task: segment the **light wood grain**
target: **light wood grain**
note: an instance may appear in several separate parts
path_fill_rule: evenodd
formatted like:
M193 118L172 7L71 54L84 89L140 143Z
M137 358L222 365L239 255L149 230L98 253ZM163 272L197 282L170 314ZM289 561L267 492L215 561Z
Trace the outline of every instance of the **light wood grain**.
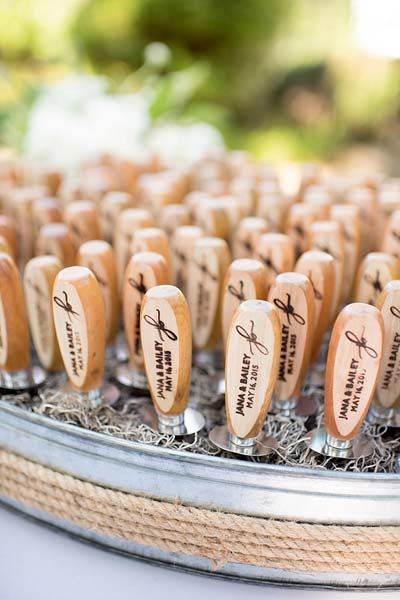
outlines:
M335 275L334 260L332 256L324 252L316 251L308 251L300 256L295 267L295 271L308 277L313 288L314 298L314 334L310 360L311 364L315 361L319 352L324 334L328 327L331 321L331 315L332 297L334 289Z
M400 269L399 260L395 257L388 254L377 252L373 252L366 255L359 267L356 278L354 290L354 300L357 302L364 302L368 304L375 305L378 298L387 283L393 279L399 278L400 274Z
M14 372L28 368L30 362L29 349L29 329L25 301L20 274L14 261L8 254L0 253L0 368L8 372Z
M105 321L106 345L112 345L115 341L119 325L120 306L119 297L117 271L115 257L111 246L108 242L101 240L91 240L81 245L78 251L77 258L77 265L89 268L94 274L100 286L104 302L105 310Z
M52 255L57 257L65 267L72 266L75 262L75 246L73 238L68 226L63 223L50 223L52 224L45 225L40 229L36 245L36 255Z
M230 223L228 215L225 208L224 203L219 202L219 200L214 198L209 198L204 200L196 207L195 218L195 224L203 229L207 237L218 237L227 240L230 232Z
M133 255L139 252L154 252L163 256L165 260L168 272L168 283L171 283L172 275L172 263L169 240L166 232L159 228L151 227L146 228L141 228L134 232L130 248L131 254Z
M287 204L275 182L271 182L267 181L263 186L259 186L259 190L257 200L256 216L260 217L266 220L270 232L281 232L283 229L287 214L288 208Z
M181 291L176 286L162 285L151 288L144 297L141 314L141 338L146 372L153 401L159 412L166 415L177 415L182 413L187 405L190 381L192 356L192 336L190 316L187 303Z
M384 337L382 358L378 376L375 398L375 403L386 409L397 408L400 404L400 281L399 279L388 282L376 302L376 307L381 311L384 327Z
M126 209L120 212L117 221L114 243L114 249L117 263L118 279L121 291L123 282L126 266L131 256L131 244L135 231L141 228L150 227L154 227L154 220L150 212L144 209L135 208L131 209Z
M103 298L99 284L95 276L90 269L80 266L73 266L60 271L55 280L53 291L53 312L57 337L65 368L72 385L80 392L87 392L97 390L103 382L105 351L105 311Z
M192 221L189 209L185 204L170 204L162 208L159 215L159 222L160 226L166 233L170 238L178 227L191 225Z
M38 199L33 202L32 211L33 224L34 226L36 235L38 234L42 226L54 222L62 222L62 214L59 199L48 197Z
M346 302L349 298L353 288L356 272L360 261L362 236L360 210L359 206L348 204L336 204L331 207L331 218L341 225L343 238L344 252L344 267L342 289L342 301Z
M306 251L310 248L310 228L315 219L315 210L311 205L299 204L294 204L289 208L285 231L290 237L294 244L296 257Z
M159 254L152 252L140 252L132 256L128 263L125 274L123 293L123 309L125 337L127 342L130 363L133 368L142 371L144 370L144 360L141 342L141 325L140 316L141 308L144 296L148 290L155 286L168 284L168 269L164 257Z
M223 285L222 298L222 327L224 346L226 345L232 319L234 314L241 303L247 300L253 299L266 300L269 288L266 268L260 261L253 259L236 259L230 265L226 274Z
M57 257L48 255L33 258L26 264L23 279L30 329L34 345L40 362L45 369L51 372L63 370L63 364L55 329L53 315L53 298L52 294L55 279L58 273L63 267L62 263Z
M219 238L204 237L197 240L194 246L190 268L190 273L188 295L188 300L193 327L193 343L195 348L200 350L215 349L222 340L221 313L223 283L230 261L230 253L227 243Z
M204 236L204 231L200 227L194 226L183 226L177 228L171 239L172 262L173 268L173 275L172 279L175 284L183 293L188 298L188 282L191 271L190 268L194 247L197 240Z
M374 307L363 303L354 303L346 306L341 312L335 322L329 346L325 383L325 426L328 433L338 439L345 440L354 438L360 430L372 400L375 388L382 354L383 336L383 320L380 311Z
M99 239L101 235L99 215L95 204L90 201L83 200L81 201L71 202L66 208L64 212L64 221L68 226L70 230L77 248L83 243L90 240Z
M99 207L100 213L101 232L103 239L111 243L114 241L115 231L119 214L124 210L134 206L134 200L132 195L128 192L116 191L110 191L105 194L102 199Z
M335 221L315 221L310 228L310 249L325 252L331 255L334 259L335 274L334 287L332 297L331 316L332 320L336 315L342 295L342 290L344 275L344 262L345 258L344 241L343 233L341 225Z
M233 237L233 243L232 248L233 258L253 258L258 241L261 236L269 231L268 225L265 219L258 217L245 217L239 224Z
M285 401L297 397L300 393L309 363L313 343L314 329L314 293L309 278L299 273L284 273L278 275L269 292L268 299L277 309L281 324L282 341L278 375L275 390L275 396L278 401Z
M17 235L15 225L15 221L11 217L4 215L0 215L0 235L6 239L11 251L12 258L16 261L18 253L17 242Z
M313 207L316 220L328 220L330 217L330 210L332 202L332 195L330 191L326 186L320 184L318 185L309 185L304 191L304 196L303 201L305 204Z
M270 403L279 367L281 340L280 321L276 308L269 302L258 300L246 300L238 307L232 319L227 342L225 376L227 425L230 432L242 438L255 437L261 432Z
M380 248L382 252L392 255L400 259L400 210L395 210L391 215L386 225Z
M375 228L376 230L381 217L376 192L366 185L356 185L349 193L347 197L348 202L359 207L360 213L362 237L361 244L361 254L364 255L372 250L375 246Z
M277 275L283 272L293 271L295 259L295 248L292 239L287 235L279 233L268 233L260 236L255 248L254 257L259 260L265 265L267 272L267 282L268 286L272 285Z

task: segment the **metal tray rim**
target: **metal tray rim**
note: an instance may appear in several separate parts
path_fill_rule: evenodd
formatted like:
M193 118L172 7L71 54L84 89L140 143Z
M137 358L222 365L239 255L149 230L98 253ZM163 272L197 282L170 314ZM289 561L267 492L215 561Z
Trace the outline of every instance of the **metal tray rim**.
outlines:
M240 465L240 471L277 474L293 477L302 477L333 480L376 482L381 480L387 483L392 483L400 485L400 474L394 473L358 473L343 471L332 471L291 466L285 466L266 463L259 463L230 458L212 456L178 450L165 447L153 446L149 444L116 438L102 433L84 429L75 425L58 422L45 416L34 413L0 400L0 419L2 412L7 413L19 419L43 426L58 432L63 432L74 437L101 443L108 447L113 447L129 451L133 451L159 457L161 453L166 458L175 458L188 463L219 465L226 470L236 470Z

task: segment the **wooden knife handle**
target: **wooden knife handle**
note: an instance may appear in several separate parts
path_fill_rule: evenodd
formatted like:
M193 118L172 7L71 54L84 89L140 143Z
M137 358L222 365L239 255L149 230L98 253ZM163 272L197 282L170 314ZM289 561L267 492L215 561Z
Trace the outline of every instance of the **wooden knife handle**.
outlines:
M233 256L235 259L240 258L253 258L258 241L262 234L268 233L269 229L266 220L259 217L245 217L239 224L233 237Z
M279 368L281 341L281 328L277 309L271 303L260 300L246 300L237 308L231 323L227 342L225 374L227 423L229 431L236 436L243 438L255 437L261 432L270 403Z
M100 286L94 274L88 268L80 266L67 267L59 272L55 280L53 291L53 310L56 332L64 365L72 385L80 392L87 392L96 390L101 386L103 381L105 350L105 310L103 298Z
M295 271L308 277L313 288L315 312L314 313L314 332L313 343L311 353L311 363L315 361L318 355L324 334L328 327L331 321L332 294L334 289L335 275L334 259L331 255L324 252L316 251L308 251L300 256L296 264Z
M187 206L183 204L171 204L163 207L160 212L159 219L160 226L166 233L170 238L178 227L191 225L191 219L190 212Z
M111 246L108 242L101 240L91 240L81 245L78 251L77 258L77 264L81 266L89 268L94 274L99 284L103 297L105 308L106 336L106 344L109 345L114 343L118 331L119 323L119 309L120 305L119 300L117 271L115 257Z
M379 252L373 252L366 255L359 267L356 278L354 294L354 300L357 302L363 302L374 305L385 286L388 282L399 277L400 273L399 260L395 257L391 255Z
M169 242L166 232L161 229L152 227L138 229L134 234L131 245L131 253L133 255L139 252L154 252L159 254L164 257L168 271L169 277L169 282L171 282L172 273L171 260L171 256Z
M342 300L347 301L352 291L356 272L359 264L361 253L361 226L360 209L358 206L349 204L338 204L331 207L331 218L341 225L343 238L344 262L344 266L342 290Z
M306 251L310 248L310 228L316 217L314 207L310 205L300 204L293 204L290 208L288 214L286 226L286 232L290 237L294 244L296 257Z
M113 243L117 222L119 215L122 211L131 207L135 204L132 195L127 192L110 191L105 194L100 204L100 216L102 236L108 242Z
M275 391L277 401L284 401L295 398L299 395L302 388L305 374L308 368L313 341L314 327L314 293L309 278L299 273L285 273L278 275L269 292L268 300L277 308L281 324L282 343L279 369Z
M223 239L205 237L195 241L191 264L191 276L189 281L188 300L192 319L194 347L199 350L214 349L222 339L221 319L221 312L223 281L230 262L230 255L227 243Z
M29 328L24 295L19 271L13 259L7 253L0 253L0 368L8 372L14 372L28 368L30 361L29 334Z
M366 415L373 397L381 359L384 333L382 316L378 308L362 303L354 303L346 306L340 313L334 325L328 353L325 384L325 426L328 433L338 439L347 440L354 438L359 431Z
M173 267L173 280L176 286L181 289L185 296L188 297L188 293L189 269L191 264L194 247L197 240L204 236L204 232L200 227L194 226L183 226L177 228L171 239L171 244Z
M192 355L192 337L191 324L188 306L184 296L178 288L168 285L163 285L150 288L144 296L141 314L141 338L146 371L152 398L157 409L160 413L171 416L181 414L185 409L187 405L190 382Z
M66 208L64 212L64 221L70 228L76 247L78 247L84 242L95 239L100 239L101 235L99 215L98 214L96 206L93 202L86 200L71 202Z
M126 266L131 256L131 245L134 233L139 229L154 226L154 220L150 212L144 209L134 208L132 209L126 209L121 212L118 217L117 222L114 240L114 247L117 264L119 286L122 287Z
M33 221L36 232L38 233L43 225L55 222L62 222L62 214L59 199L48 197L46 198L41 198L33 202L32 211Z
M34 345L39 359L43 367L49 371L58 371L63 370L63 363L56 335L53 316L53 299L52 295L54 282L58 272L64 267L57 257L48 255L32 258L26 265L23 279L30 329Z
M36 253L39 255L52 255L57 257L64 266L72 266L75 262L75 246L73 238L68 226L63 223L52 223L43 226L40 230L37 240L36 249Z
M140 315L143 298L147 291L155 286L164 285L168 284L168 270L164 257L154 252L140 252L132 256L128 264L125 274L123 293L123 302L124 330L128 348L130 363L133 368L142 371L144 368L144 360L140 336L141 326Z
M260 261L253 259L237 259L232 262L227 271L223 285L222 310L222 327L224 346L226 347L227 340L233 316L240 304L246 300L254 299L265 300L268 294L267 273L267 269Z
M375 398L375 402L384 408L391 408L398 407L400 402L399 373L400 375L400 280L394 280L387 283L376 302L376 307L381 311L384 327L384 339L381 364L378 376Z
M381 251L396 257L400 259L400 210L395 210L390 216L388 220L384 229L384 234L382 237L381 247Z
M343 293L344 269L344 258L345 260L343 233L341 225L335 221L316 221L311 225L310 232L310 249L329 253L334 259L335 275L334 288L332 296L331 315L332 320L335 316Z
M11 251L12 257L15 261L17 259L18 251L17 236L16 232L15 223L10 217L4 215L0 215L0 235L6 239Z
M292 239L287 235L279 233L267 233L260 236L255 249L254 257L261 261L265 265L267 272L267 282L268 286L272 285L277 275L283 272L288 272L293 270L295 259L295 248Z

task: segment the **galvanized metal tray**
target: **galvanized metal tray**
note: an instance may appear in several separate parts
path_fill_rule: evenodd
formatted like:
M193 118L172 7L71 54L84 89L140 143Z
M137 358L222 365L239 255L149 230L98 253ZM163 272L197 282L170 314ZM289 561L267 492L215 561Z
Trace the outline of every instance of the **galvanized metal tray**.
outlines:
M313 523L360 525L400 525L400 475L336 472L246 462L234 459L214 457L126 441L58 422L7 403L0 400L0 446L54 469L103 486L170 502L178 500L188 505L254 516L295 520ZM218 570L220 575L249 581L310 585L380 588L400 586L400 573L362 576L342 573L318 573L290 572L229 563ZM17 505L35 517L49 522L83 538L138 557L205 573L215 571L210 561L185 555L171 554L144 546L122 542L102 536ZM2 502L9 502L6 497L1 497Z

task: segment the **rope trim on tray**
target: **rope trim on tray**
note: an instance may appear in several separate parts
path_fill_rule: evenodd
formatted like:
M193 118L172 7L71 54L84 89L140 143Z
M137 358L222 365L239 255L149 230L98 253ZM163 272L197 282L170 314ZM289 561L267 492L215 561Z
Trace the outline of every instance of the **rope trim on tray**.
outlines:
M2 449L0 453L0 494L25 505L103 535L168 551L208 558L218 566L228 562L242 563L267 568L313 572L400 573L400 527L392 526L379 527L322 525L258 518L214 511L151 499L102 487L53 470Z

